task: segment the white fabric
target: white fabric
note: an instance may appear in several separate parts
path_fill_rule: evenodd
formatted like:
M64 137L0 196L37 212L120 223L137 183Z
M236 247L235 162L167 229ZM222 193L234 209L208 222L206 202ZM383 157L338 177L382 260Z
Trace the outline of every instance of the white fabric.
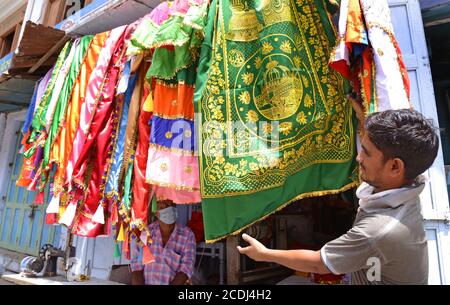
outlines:
M70 203L67 207L59 222L61 224L63 224L69 227L70 226L71 226L73 221L75 217L77 205L74 203Z
M104 224L105 222L104 212L104 208L102 204L99 204L99 205L92 219L93 222L98 222L96 223Z
M74 58L76 49L79 43L80 39L76 39L72 45L68 56L64 62L59 72L54 86L52 91L52 96L48 106L48 110L46 114L46 130L48 134L51 126L54 113L61 91Z
M53 196L52 199L49 204L46 210L47 215L48 214L52 214L59 213L60 199L59 195L55 196L57 197Z
M330 60L335 61L345 60L348 66L350 64L349 57L349 51L345 43L346 28L348 13L348 4L349 0L342 0L340 4L339 27L339 42L335 49L334 53L333 51L334 56L335 57Z
M395 39L390 16L390 12L388 4L386 0L360 0L361 5L368 30L368 37L372 48L375 65L376 77L376 90L377 100L375 112L393 109L399 109L410 108L410 103L407 96L398 60L399 55L389 34Z

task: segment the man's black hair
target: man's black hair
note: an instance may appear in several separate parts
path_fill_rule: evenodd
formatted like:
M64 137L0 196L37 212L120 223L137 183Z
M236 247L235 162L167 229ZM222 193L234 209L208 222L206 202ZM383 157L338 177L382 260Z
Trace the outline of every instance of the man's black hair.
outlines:
M438 136L435 128L431 120L426 119L422 114L414 110L404 109L399 110L389 110L370 114L365 121L365 129L370 140L383 154L386 161L393 158L399 158L405 163L405 179L409 181L414 179L430 167L435 159L437 155L439 144Z

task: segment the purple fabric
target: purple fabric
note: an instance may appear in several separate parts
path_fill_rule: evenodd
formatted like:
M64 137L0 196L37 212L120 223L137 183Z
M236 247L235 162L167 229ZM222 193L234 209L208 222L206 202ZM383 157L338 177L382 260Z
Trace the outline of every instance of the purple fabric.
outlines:
M41 101L46 89L49 82L51 78L53 70L53 68L51 68L44 77L39 84L37 91L36 98L36 102L35 109L37 109Z
M150 246L150 250L155 258L154 262L146 265L142 265L139 259L140 249L138 245L133 241L131 251L131 255L130 266L132 271L144 270L144 279L146 285L168 285L174 278L178 272L183 272L191 279L194 269L196 250L196 243L194 233L187 227L176 224L174 230L164 248L163 244L158 221L149 224L149 228L153 242Z
M43 147L39 146L38 146L36 154L36 157L34 161L33 168L33 169L31 173L30 178L33 179L35 178L36 172L43 158Z

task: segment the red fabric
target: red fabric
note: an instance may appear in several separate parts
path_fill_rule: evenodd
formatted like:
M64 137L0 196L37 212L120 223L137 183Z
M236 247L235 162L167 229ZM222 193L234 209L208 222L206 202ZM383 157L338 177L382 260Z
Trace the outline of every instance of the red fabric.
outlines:
M131 259L130 246L130 234L128 231L125 235L125 239L122 245L122 253L124 254L125 258L129 260Z
M323 274L311 273L311 280L316 283L321 284L338 284L342 283L344 276L345 275L335 275L330 273L328 274Z
M43 191L39 193L38 194L35 199L35 204L40 205L44 203L44 200L45 192Z
M48 226L49 225L57 224L58 220L57 217L58 219L58 214L56 213L52 213L50 214L46 214L45 222Z
M198 243L204 241L204 227L202 213L200 212L192 212L191 217L191 218L188 223L188 227L192 230L195 236L197 244Z
M147 264L151 263L155 261L155 259L153 255L150 250L149 246L147 245L143 247L143 253L142 260L142 264Z
M31 176L34 169L33 165L36 157L36 153L35 153L29 158L23 157L23 163L21 171L19 175L19 177L16 182L16 185L22 187L28 187L32 182ZM23 138L21 143L23 147L23 151L26 151L32 147L32 144L28 144L27 142L30 135L30 132L26 133Z
M104 224L92 222L92 217L95 213L101 200L101 192L100 187L103 182L102 177L108 164L107 159L108 150L111 144L111 136L113 129L113 119L115 104L114 98L115 88L118 79L120 67L114 64L120 55L121 49L117 49L111 62L109 70L106 76L107 80L102 91L94 117L87 138L74 169L73 176L75 181L81 182L85 181L85 174L89 175L88 183L86 192L79 189L74 192L78 193L74 200L85 198L81 211L77 213L75 224L72 231L76 235L88 237L95 237L99 235L108 235L107 228ZM118 45L123 47L123 43L118 43ZM88 169L92 164L92 170Z
M77 226L73 232L77 235L90 237L94 237L100 235L107 235L107 232L104 232L103 224L97 223L92 223L91 217L85 215L93 216L96 211L101 200L101 195L100 186L102 182L102 176L105 171L105 166L107 165L106 158L109 147L111 144L111 135L113 128L112 119L113 121L113 111L114 105L113 100L114 90L118 74L118 69L112 69L110 75L110 80L107 85L108 87L106 91L106 96L102 94L94 119L91 125L91 131L86 142L79 160L85 160L79 169L74 176L82 181L84 180L84 175L87 170L88 163L93 163L93 169L89 178L88 187L84 204L82 208L83 212L78 214L79 221ZM90 158L86 157L88 154Z

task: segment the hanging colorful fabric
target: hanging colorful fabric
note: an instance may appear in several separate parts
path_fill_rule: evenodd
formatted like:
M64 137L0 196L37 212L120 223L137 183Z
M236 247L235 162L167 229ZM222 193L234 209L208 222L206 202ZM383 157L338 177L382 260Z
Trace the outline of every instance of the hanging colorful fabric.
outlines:
M61 130L61 125L63 125L68 103L69 101L74 82L79 73L79 69L84 59L87 50L93 38L92 34L81 38L75 41L72 47L73 56L70 67L65 67L68 71L64 75L64 80L62 83L57 85L61 87L59 96L53 95L51 103L55 103L53 114L55 114L50 118L49 116L50 112L47 113L47 137L44 149L44 154L41 174L42 178L41 183L44 184L48 175L48 172L54 163L58 164L59 148L56 138L58 137ZM61 72L59 76L63 76Z
M130 27L126 26L117 30L113 30L110 38L115 38L107 43L107 47L110 51L110 59L100 88L100 94L97 99L95 109L95 113L89 126L89 131L85 136L84 144L73 169L73 183L78 186L74 191L75 195L75 199L82 198L80 212L77 216L76 223L72 230L76 234L81 236L94 237L101 235L109 235L108 229L105 225L103 204L107 202L103 200L104 188L106 184L106 174L110 165L107 161L111 143L111 135L115 127L118 122L115 103L120 101L115 99L115 88L120 74L125 66L126 60L123 55L125 51L125 41L130 32ZM101 216L103 219L96 218Z
M32 132L30 140L35 140L41 133L44 129L46 125L46 120L45 120L48 108L50 103L59 74L64 63L69 55L70 49L71 51L72 41L68 41L65 45L58 57L57 61L52 71L52 75L50 80L47 86L44 94L39 105L36 110L34 116L32 123Z
M93 70L95 67L100 53L109 35L109 31L95 35L90 44L72 90L65 117L63 120L64 125L54 146L59 147L59 155L55 156L56 160L55 162L59 164L54 179L55 189L55 193L60 193L63 189L66 179L66 170L72 149L75 135L77 131L80 117L81 107L85 100L86 90L87 85Z
M82 157L87 157L82 154L82 150L86 150L86 144L87 136L90 131L93 120L98 108L98 103L103 89L107 84L107 76L109 67L114 53L118 44L121 39L127 26L122 26L112 30L99 56L96 66L93 71L89 80L86 90L87 90L85 100L81 107L79 126L75 136L71 154L67 167L67 182L71 181L74 169L84 163L85 165L85 160L77 161ZM115 92L109 92L110 96Z
M42 191L40 192L39 192L35 199L34 203L38 205L40 205L44 203L45 193L46 192Z
M114 249L114 253L113 257L116 258L122 257L121 256L120 247L118 243L116 241Z
M147 245L146 244L143 248L143 251L142 264L146 265L147 264L153 263L155 261L155 257L153 255L150 250L150 247Z
M320 0L241 1L214 0L209 10L205 41L202 46L196 86L195 101L196 111L202 114L200 169L201 189L206 241L211 242L239 232L254 223L287 206L290 202L306 197L337 193L356 186L357 182L354 123L351 107L345 98L347 87L346 81L336 72L329 69L327 51L335 44L335 37L324 1Z
M131 98L132 93L135 87L137 77L136 73L129 78L129 82L126 91L125 90L124 103L122 109L121 118L119 126L119 130L116 134L115 141L116 139L115 148L113 154L113 160L110 169L105 191L105 196L108 198L112 198L115 194L116 198L119 195L117 191L119 188L119 180L120 170L122 166L123 160L123 154L125 133L127 125L128 114Z
M141 108L138 121L138 135L136 151L134 162L134 170L132 191L131 220L131 224L137 227L141 232L147 230L148 220L148 207L150 192L150 187L146 182L146 175L148 152L150 133L150 127L148 123L152 117L153 113L144 110L144 105L147 98L151 93L150 85L144 80L143 92L142 93L140 107ZM147 64L144 64L143 68L144 72L150 66L144 61Z
M407 72L400 49L394 35L387 0L342 0L340 4L339 33L339 42L331 54L330 66L352 82L354 89L362 103L365 114L391 109L411 108L410 99L410 86Z

